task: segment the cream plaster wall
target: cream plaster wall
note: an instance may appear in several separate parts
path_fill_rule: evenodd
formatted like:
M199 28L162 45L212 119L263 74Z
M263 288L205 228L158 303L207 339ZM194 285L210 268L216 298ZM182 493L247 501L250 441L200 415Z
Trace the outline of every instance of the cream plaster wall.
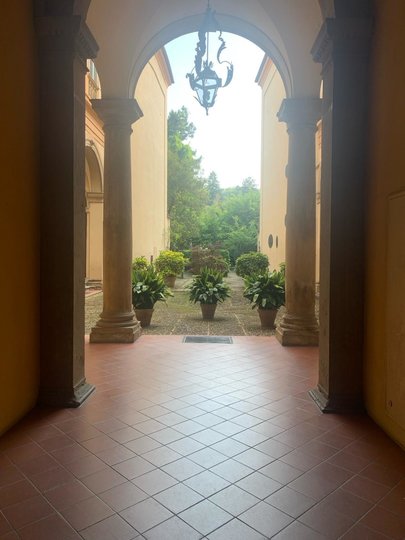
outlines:
M262 161L261 184L261 202L259 244L261 252L268 255L271 269L277 269L280 263L285 262L285 225L287 182L285 173L288 157L288 136L285 124L278 121L277 114L283 100L286 96L281 76L270 59L267 59L258 78L258 82L262 87L263 92L262 105ZM269 235L273 236L273 247L269 246Z
M405 16L405 3L401 0L376 0L375 5L375 18L371 89L370 149L368 209L368 220L366 230L367 248L366 273L365 396L368 413L393 437L405 448L405 247L405 180L404 173L405 167L404 138L405 113L403 90L405 86L405 71L400 67L405 51L405 35L402 27Z
M168 73L165 69L165 59L161 52L152 58L144 69L138 83L135 96L144 114L133 126L133 132L131 140L132 174L133 226L133 257L144 256L148 258L157 256L161 250L166 249L168 245L167 189L167 88L171 81Z
M15 423L33 407L37 399L39 380L39 156L38 81L37 46L32 16L32 0L20 0L16 2L6 2L2 4L2 16L0 20L0 40L2 81L1 86L2 105L0 140L1 172L1 201L0 223L2 254L0 269L1 297L0 324L1 347L0 362L0 435Z

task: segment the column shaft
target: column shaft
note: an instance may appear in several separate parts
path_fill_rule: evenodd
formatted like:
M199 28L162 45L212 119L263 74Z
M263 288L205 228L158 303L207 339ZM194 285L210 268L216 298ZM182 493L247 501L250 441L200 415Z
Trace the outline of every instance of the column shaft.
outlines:
M287 193L286 240L286 311L276 331L276 336L283 345L316 345L318 341L318 325L315 314L316 211L315 200L315 139L316 125L320 115L320 99L316 98L285 99L278 115L280 120L287 122L289 138L289 153L287 173L288 182Z
M90 342L132 342L139 337L141 330L132 308L131 277L132 249L132 208L131 185L131 161L130 140L132 123L143 115L135 99L100 99L92 102L94 108L104 123L105 143L104 178L103 271L103 311L98 322L91 332Z

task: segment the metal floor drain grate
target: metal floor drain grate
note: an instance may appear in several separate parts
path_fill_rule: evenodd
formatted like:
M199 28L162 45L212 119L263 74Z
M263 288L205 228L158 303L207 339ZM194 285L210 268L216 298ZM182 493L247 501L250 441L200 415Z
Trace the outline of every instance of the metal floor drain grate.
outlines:
M233 344L233 342L232 337L224 336L185 336L183 339L183 343L201 343L222 344Z

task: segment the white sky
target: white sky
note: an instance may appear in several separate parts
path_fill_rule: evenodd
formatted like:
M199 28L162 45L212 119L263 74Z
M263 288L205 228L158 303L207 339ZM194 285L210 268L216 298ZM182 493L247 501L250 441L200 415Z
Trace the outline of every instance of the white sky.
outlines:
M180 109L183 105L189 110L189 119L196 125L196 133L190 144L197 151L197 155L203 157L202 167L207 177L211 171L216 172L221 186L226 187L240 185L243 179L252 176L260 186L261 126L261 87L254 82L264 55L263 51L251 42L234 34L222 33L227 46L220 59L231 61L234 65L234 77L229 86L219 90L215 104L206 117L205 109L196 101L186 76L194 67L195 48L199 37L195 33L183 36L169 43L165 47L169 58L175 82L168 90L168 111ZM226 63L219 67L216 61L216 53L219 43L211 32L211 50L210 59L215 60L214 69L223 80L226 78Z

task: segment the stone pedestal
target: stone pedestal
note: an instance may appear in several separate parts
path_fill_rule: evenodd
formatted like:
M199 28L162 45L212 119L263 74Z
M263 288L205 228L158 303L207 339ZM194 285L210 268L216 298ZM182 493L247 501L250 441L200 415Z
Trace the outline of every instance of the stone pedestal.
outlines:
M286 312L276 330L276 336L282 345L292 345L309 346L318 344L318 325L315 315L315 277L316 243L315 158L315 135L321 110L321 100L317 98L293 98L284 100L278 115L280 121L286 122L289 136L289 152L287 174L288 181L287 194L286 238Z
M310 393L324 412L356 411L363 408L363 387L364 269L364 221L366 197L367 101L369 82L368 66L372 27L370 2L366 0L362 2L336 2L336 19L326 19L312 50L315 61L323 64L322 164L320 276L320 358L318 387Z
M104 123L105 143L104 176L103 271L103 311L96 325L91 331L90 343L132 343L142 334L140 324L136 319L132 306L131 279L132 257L132 214L130 137L132 132L131 125L143 115L135 99L116 99L91 100L93 107Z
M40 75L40 200L41 212L40 235L40 378L39 401L43 405L77 407L95 388L86 382L84 371L84 297L85 263L85 90L86 59L96 57L97 45L82 17L62 0L50 2L34 2L36 31L38 36Z

